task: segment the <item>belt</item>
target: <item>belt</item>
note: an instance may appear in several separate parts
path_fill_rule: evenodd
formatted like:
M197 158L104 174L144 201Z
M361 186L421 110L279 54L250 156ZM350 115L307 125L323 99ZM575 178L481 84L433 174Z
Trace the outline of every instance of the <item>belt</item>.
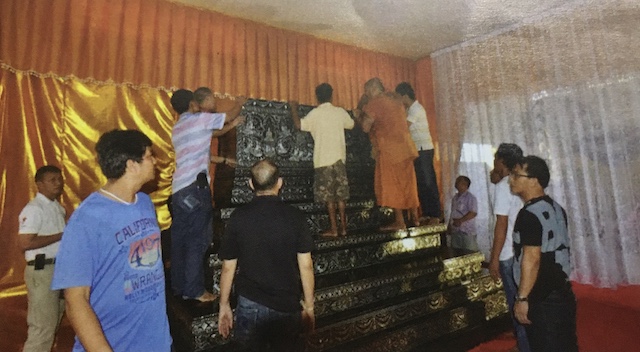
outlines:
M45 266L47 264L54 264L56 260L55 258L46 258L44 262ZM27 264L29 266L35 266L35 260L31 260L33 261L28 261Z

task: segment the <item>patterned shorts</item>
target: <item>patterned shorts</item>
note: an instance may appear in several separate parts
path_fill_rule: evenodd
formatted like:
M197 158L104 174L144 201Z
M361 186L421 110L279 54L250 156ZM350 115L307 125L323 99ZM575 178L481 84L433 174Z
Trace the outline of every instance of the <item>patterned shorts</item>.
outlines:
M349 199L349 187L347 178L346 167L343 161L341 160L332 165L324 167L315 168L314 189L314 200L319 203L333 202L341 200L345 201Z

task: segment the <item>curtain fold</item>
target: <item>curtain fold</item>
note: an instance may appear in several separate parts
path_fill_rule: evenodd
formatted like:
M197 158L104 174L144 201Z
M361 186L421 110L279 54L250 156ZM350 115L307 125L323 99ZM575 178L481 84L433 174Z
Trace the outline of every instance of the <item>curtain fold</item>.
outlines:
M335 91L334 104L350 109L355 107L365 81L377 75L390 87L404 80L414 83L415 68L412 60L369 51L208 11L160 0L70 0L66 1L9 0L0 2L0 62L20 70L116 82L167 88L209 86L217 93L273 100L297 99L302 103L315 104L314 87L325 80L333 85Z
M0 246L3 260L0 260L0 284L17 276L20 280L24 265L23 253L17 249L18 216L21 210L36 192L34 177L37 167L50 163L64 168L60 161L63 153L63 143L58 137L64 126L60 113L64 105L64 82L58 78L40 77L28 74L12 72L0 69L0 177L2 181L0 185ZM68 212L72 210L63 197L63 203Z
M0 223L0 295L24 294L22 286L23 258L17 246L18 213L36 192L33 176L38 167L50 163L62 167L66 187L61 200L68 213L104 182L95 159L94 145L101 134L113 128L138 128L152 139L158 160L157 189L148 189L157 208L160 224L165 229L171 221L165 204L173 171L170 132L175 119L168 101L173 88L210 86L219 98L227 98L220 106L230 106L229 100L236 96L285 101L294 99L303 104L315 104L315 86L327 80L334 88L334 104L349 109L355 107L363 91L364 82L374 76L381 77L390 90L403 80L415 84L430 78L430 65L423 65L422 74L416 78L416 65L412 60L369 51L162 0L73 0L64 1L8 0L0 2Z
M18 214L37 191L33 178L38 167L48 164L56 165L62 169L65 182L65 189L60 200L69 216L81 201L104 184L106 180L102 174L96 159L95 145L100 135L113 129L139 129L152 140L157 162L156 180L146 185L142 191L149 193L155 205L161 229L170 226L170 216L166 203L171 191L171 180L174 167L174 157L171 139L171 132L175 118L169 102L171 92L161 89L92 81L83 81L73 77L63 78L13 70L3 66L0 70L0 180L0 246L3 259L0 263L0 296L25 293L14 286L21 284L24 261L22 253L17 246ZM229 99L219 99L218 107L221 112L230 110L235 104ZM217 153L217 142L212 143L212 153Z
M640 284L640 175L640 105L637 98L640 94L640 28L637 23L640 6L636 1L606 1L573 3L504 30L432 54L438 117L438 132L443 169L442 174L446 203L450 203L455 174L467 174L472 180L471 190L479 199L478 234L486 240L492 235L489 175L495 149L501 142L517 142L527 154L535 154L547 160L551 170L551 182L547 192L565 207L569 218L573 279L585 283L608 287L623 284Z
M0 71L0 169L2 182L0 188L0 246L3 259L0 263L0 288L21 283L24 264L22 252L17 249L18 214L37 191L33 177L37 168L47 164L56 165L62 169L65 182L65 189L61 198L61 203L70 215L79 202L106 182L97 163L94 147L100 134L116 128L139 129L148 135L153 142L158 161L158 171L156 179L145 191L150 192L157 209L160 224L165 229L170 221L166 201L170 193L170 182L173 169L173 154L170 137L173 124L173 116L169 103L169 91L94 82L85 82L72 78L63 78L11 70L4 67ZM20 291L11 290L0 294L16 294Z
M64 1L9 0L0 2L0 177L0 254L4 259L0 264L0 296L24 293L22 282L23 258L17 246L18 213L36 192L33 176L37 168L49 163L61 166L67 184L61 200L70 215L80 201L104 182L95 159L94 145L101 134L113 128L138 128L152 139L158 160L157 189L150 189L163 229L169 225L170 219L165 203L170 191L173 155L170 134L175 118L168 101L174 88L211 86L224 107L235 96L315 104L315 86L325 81L334 86L334 104L349 109L355 107L363 91L363 83L373 76L381 77L388 89L405 80L415 85L427 76L416 77L416 65L412 60L373 52L161 0L74 0Z

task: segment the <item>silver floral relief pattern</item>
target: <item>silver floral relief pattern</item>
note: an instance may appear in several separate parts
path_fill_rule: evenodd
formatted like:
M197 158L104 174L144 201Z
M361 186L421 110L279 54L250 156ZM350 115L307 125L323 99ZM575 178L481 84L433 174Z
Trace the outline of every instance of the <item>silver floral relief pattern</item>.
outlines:
M328 252L314 254L315 274L321 274L331 272L336 272L358 268L393 260L403 254L417 255L425 253L430 250L437 249L440 243L439 239L439 235L427 235L414 238L409 238L411 245L406 244L406 239L398 239L389 241L382 243L374 243L357 247L350 248Z
M270 158L279 166L281 175L285 181L281 194L282 199L288 202L313 203L313 151L314 143L310 134L296 129L291 118L290 107L287 103L261 100L249 100L244 107L243 114L246 118L246 123L237 127L236 154L238 164L233 182L232 204L244 204L251 200L252 193L248 186L249 169L252 164L263 158ZM345 131L347 155L346 164L352 202L373 199L373 178L374 162L371 158L371 148L367 135L359 129ZM302 119L314 106L300 106L298 113Z
M442 233L448 228L444 224L411 228L394 232L380 233L373 229L393 215L388 209L376 206L373 185L374 163L370 156L371 149L367 135L357 128L346 132L347 166L351 197L347 204L347 228L351 231L349 236L328 239L316 238L313 256L316 278L315 308L318 324L316 333L308 338L308 350L343 350L347 346L356 350L397 351L410 349L417 344L440 337L468 326L476 326L503 314L502 287L488 281L481 271L482 253L474 253L452 258L440 251ZM284 184L280 197L306 214L309 228L316 233L329 227L325 204L315 204L313 194L313 141L309 133L298 131L292 123L288 103L251 100L243 107L246 123L238 127L236 145L238 166L233 173L231 207L220 209L219 221L224 224L235 208L250 201L253 196L248 184L250 166L256 161L268 156L278 164ZM181 328L182 340L188 340L194 351L233 349L217 332L217 313L207 312L188 321L190 326ZM219 282L221 261L215 253L207 258L214 285ZM299 115L303 117L311 110L312 106L300 106Z
M250 100L245 105L243 111L246 121L243 125L238 126L237 143L237 159L239 166L248 167L256 161L266 157L271 158L279 164L283 161L286 166L290 162L294 162L298 165L312 164L313 141L309 134L302 133L296 130L291 118L288 104L280 102L256 100Z

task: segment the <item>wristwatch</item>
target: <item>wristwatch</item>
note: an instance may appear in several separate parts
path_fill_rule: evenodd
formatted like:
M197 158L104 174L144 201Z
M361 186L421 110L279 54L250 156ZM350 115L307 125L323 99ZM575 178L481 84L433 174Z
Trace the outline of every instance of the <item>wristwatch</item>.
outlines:
M515 298L515 302L528 302L528 298L529 297L525 296L516 295Z

